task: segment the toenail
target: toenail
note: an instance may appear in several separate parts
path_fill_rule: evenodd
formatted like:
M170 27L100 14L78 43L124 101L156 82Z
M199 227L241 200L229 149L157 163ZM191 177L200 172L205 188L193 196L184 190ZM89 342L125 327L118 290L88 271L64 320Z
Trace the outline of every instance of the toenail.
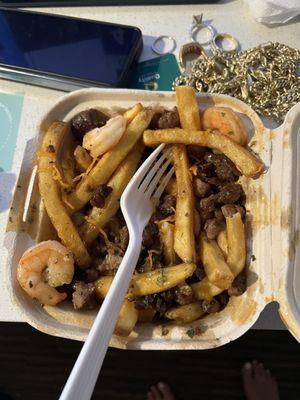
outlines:
M247 362L244 364L244 368L247 369L251 369L252 367L251 363Z

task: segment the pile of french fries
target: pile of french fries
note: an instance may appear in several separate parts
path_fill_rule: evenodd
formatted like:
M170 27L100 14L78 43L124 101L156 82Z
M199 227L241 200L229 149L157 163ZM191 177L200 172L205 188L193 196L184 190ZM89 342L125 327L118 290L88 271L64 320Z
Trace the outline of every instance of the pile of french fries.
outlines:
M127 124L125 133L114 147L99 158L94 159L82 146L73 147L71 152L65 152L61 155L61 147L70 130L69 123L55 121L46 132L41 148L37 156L38 164L39 189L44 205L62 243L71 250L79 268L87 268L91 265L92 257L89 250L100 233L119 210L121 195L139 165L145 146L154 147L162 142L171 145L176 178L170 182L166 191L177 196L175 218L158 222L161 243L163 247L165 267L142 273L136 273L133 277L116 326L116 334L129 335L138 321L148 322L152 320L155 310L138 311L134 305L134 300L140 297L162 292L186 283L186 280L194 274L197 264L202 263L207 277L199 282L190 285L194 295L194 301L189 304L172 308L166 312L166 317L179 323L189 323L203 316L202 301L209 300L230 287L234 279L245 267L246 255L246 241L244 225L239 212L226 216L226 229L219 234L217 240L209 240L203 231L195 237L195 201L187 149L188 145L204 146L224 153L242 174L248 177L256 176L262 172L263 164L245 146L245 138L233 127L233 138L226 134L226 127L220 126L219 132L201 129L203 128L196 96L193 89L189 87L177 87L176 92L176 102L180 120L181 128L152 130L147 130L155 111L145 108L139 103L124 114ZM106 184L113 189L103 208L93 207L85 217L85 221L78 231L72 219L72 214L84 209L92 197L94 190L101 184ZM113 276L102 276L95 283L96 292L101 300L107 295ZM78 177L74 175L74 164L81 173ZM205 119L212 118L208 114Z

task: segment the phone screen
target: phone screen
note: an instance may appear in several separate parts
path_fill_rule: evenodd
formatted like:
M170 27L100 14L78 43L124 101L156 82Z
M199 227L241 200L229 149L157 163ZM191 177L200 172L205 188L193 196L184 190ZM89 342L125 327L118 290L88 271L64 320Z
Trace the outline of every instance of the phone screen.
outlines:
M110 86L116 86L125 72L136 48L141 40L141 32L136 28L105 23L34 13L0 9L0 63L7 65L92 81L105 83Z

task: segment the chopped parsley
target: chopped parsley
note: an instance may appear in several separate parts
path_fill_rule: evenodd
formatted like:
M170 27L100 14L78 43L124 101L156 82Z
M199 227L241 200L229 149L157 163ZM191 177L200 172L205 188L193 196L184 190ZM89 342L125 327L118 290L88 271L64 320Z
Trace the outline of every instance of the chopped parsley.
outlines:
M226 114L225 113L225 112L221 112L221 114L224 118Z
M193 328L191 328L187 330L186 333L191 339L195 336L195 329Z
M191 339L195 336L197 336L203 333L203 328L199 327L201 326L196 326L198 327L188 329L186 332L186 333Z
M229 131L228 133L229 135L233 135L235 133L233 131Z
M160 268L159 272L159 276L157 278L157 285L161 287L162 287L167 280L167 277L165 276L163 268Z

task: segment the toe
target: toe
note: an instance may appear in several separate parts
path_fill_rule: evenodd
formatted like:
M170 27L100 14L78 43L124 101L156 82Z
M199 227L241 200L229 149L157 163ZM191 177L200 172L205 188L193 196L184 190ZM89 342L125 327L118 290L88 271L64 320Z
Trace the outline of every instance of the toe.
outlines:
M247 399L251 399L251 397L253 389L253 372L252 365L250 362L246 362L243 367L242 370L242 376L244 389L246 396Z
M254 360L253 362L252 360L252 365L253 377L255 380L259 380L263 377L264 373L264 369L262 369L262 364L258 363L258 361Z
M147 393L147 400L155 400L155 399L150 391Z
M163 397L162 397L160 392L156 386L151 386L151 392L154 400L163 400Z
M246 362L243 366L242 371L243 380L248 382L248 381L252 380L253 374L252 364L250 362Z
M264 380L268 379L268 374L267 376L266 370L263 364L261 363L256 363L254 370L254 371L256 378L261 379L259 380Z
M163 382L159 382L158 385L158 386L160 390L163 395L163 399L166 400L175 400L175 398L171 389L170 386Z

